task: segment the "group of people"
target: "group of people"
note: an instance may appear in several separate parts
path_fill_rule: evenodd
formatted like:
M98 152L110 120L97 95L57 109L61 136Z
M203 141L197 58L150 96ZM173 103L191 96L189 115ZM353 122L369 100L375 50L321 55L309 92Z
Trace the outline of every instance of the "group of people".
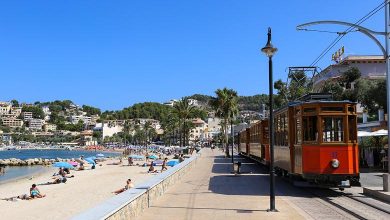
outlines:
M38 185L47 185L65 183L67 182L68 178L72 178L75 176L70 173L70 169L68 168L60 167L57 173L54 173L52 177L53 180L45 183L39 184ZM19 199L22 200L28 200L36 198L42 198L46 196L46 195L41 193L39 189L37 187L37 184L32 184L29 194L24 194L7 198L3 198L2 200L10 201L14 201ZM82 155L79 160L79 166L78 170L84 170L84 166L83 157Z
M159 172L155 169L154 164L155 163L151 162L149 168L148 173L156 173ZM163 161L161 171L162 172L168 169L167 164L167 160L169 159L165 158Z

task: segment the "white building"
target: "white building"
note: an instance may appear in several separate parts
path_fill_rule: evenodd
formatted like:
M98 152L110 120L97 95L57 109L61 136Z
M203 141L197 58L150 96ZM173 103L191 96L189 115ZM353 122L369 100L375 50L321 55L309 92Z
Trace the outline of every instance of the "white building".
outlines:
M0 115L0 119L3 118L17 118L18 116L17 115L12 113L7 113L9 114L4 114Z
M3 125L13 128L19 128L23 126L23 121L21 119L11 118L2 118L2 121Z
M208 138L211 139L212 139L218 135L221 131L221 126L222 120L219 118L208 118L207 122L208 126Z
M173 99L169 101L162 104L173 107L176 102L178 102L178 100L174 99Z
M44 125L45 121L42 119L30 119L29 122L29 126L28 126L30 130L42 130L42 126Z
M79 115L74 115L70 116L70 121L72 124L76 124L80 122L78 121L82 121L84 123L90 123L91 121L91 117L87 116Z
M199 106L199 101L195 99L187 99L188 104L191 106Z
M67 135L76 136L80 135L80 132L71 131L63 130L59 130L55 131L55 134L62 136Z
M12 107L11 110L11 114L17 115L15 116L18 117L21 115L22 111L22 107Z
M142 118L138 118L134 120L135 122L135 124L137 124L141 126L141 130L142 129L144 125L148 122L150 123L152 128L154 128L157 132L157 130L161 129L161 126L159 121L154 119L146 119Z
M11 104L8 102L0 102L0 115L6 114L10 113L11 109Z
M319 91L327 80L336 80L341 77L341 74L346 71L352 67L358 68L361 73L361 78L374 79L386 79L386 71L385 60L383 56L347 56L338 63L329 66L322 71L320 73L313 77L313 83L314 91Z
M44 126L44 130L47 132L50 131L56 131L57 127L57 125L53 124L45 124Z
M32 119L33 119L33 113L31 112L23 112L22 115L24 121L28 121Z
M45 121L49 121L50 119L51 112L49 107L47 106L43 106L42 109L44 113L44 117Z
M194 124L194 128L190 130L190 134L189 141L193 143L199 141L207 141L208 139L208 125L206 122L199 118L195 119L193 119L192 122Z
M108 120L101 123L97 123L95 129L93 130L102 130L102 134L103 138L107 137L111 137L115 134L123 131L124 126L126 121L124 120Z
M51 115L51 112L49 107L47 106L43 106L42 109L43 113L44 111L45 117L47 115Z

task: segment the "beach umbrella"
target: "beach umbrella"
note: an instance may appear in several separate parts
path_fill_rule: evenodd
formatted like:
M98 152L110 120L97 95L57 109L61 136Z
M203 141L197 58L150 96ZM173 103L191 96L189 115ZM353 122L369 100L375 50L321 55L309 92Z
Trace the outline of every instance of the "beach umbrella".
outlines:
M163 164L163 161L161 160L156 160L152 162L154 166L158 166Z
M149 159L155 159L159 158L155 155L151 155L150 157L149 155Z
M74 161L67 162L73 166L78 166L79 163L75 161Z
M89 157L87 157L93 160L97 159L97 157L93 156Z
M84 160L91 164L96 164L94 160L94 158L93 160L90 156L89 158L85 158Z
M167 165L172 167L180 163L179 162L179 161L175 159L176 160L171 160L167 162Z
M98 154L97 153L96 157L104 157L104 154L100 154L102 153Z
M138 159L142 159L145 157L138 155L130 155L129 158Z
M57 162L52 165L55 167L59 167L71 169L74 169L73 165L69 164L71 163L65 162Z

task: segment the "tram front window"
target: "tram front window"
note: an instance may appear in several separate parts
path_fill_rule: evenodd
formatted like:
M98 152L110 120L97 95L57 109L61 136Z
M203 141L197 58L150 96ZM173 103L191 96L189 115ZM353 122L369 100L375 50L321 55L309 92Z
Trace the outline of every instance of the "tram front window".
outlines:
M343 118L341 117L323 117L322 122L323 142L343 142L344 140L343 120Z

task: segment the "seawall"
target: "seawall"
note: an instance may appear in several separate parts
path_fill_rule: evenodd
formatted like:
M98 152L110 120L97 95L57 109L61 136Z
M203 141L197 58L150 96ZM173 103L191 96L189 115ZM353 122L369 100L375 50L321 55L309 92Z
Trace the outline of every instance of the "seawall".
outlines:
M143 212L157 199L161 196L171 187L177 182L195 166L200 153L199 153L164 172L157 175L151 179L108 200L99 205L84 212L71 219L76 220L87 220L106 219L110 220L129 219L133 219L138 216Z

